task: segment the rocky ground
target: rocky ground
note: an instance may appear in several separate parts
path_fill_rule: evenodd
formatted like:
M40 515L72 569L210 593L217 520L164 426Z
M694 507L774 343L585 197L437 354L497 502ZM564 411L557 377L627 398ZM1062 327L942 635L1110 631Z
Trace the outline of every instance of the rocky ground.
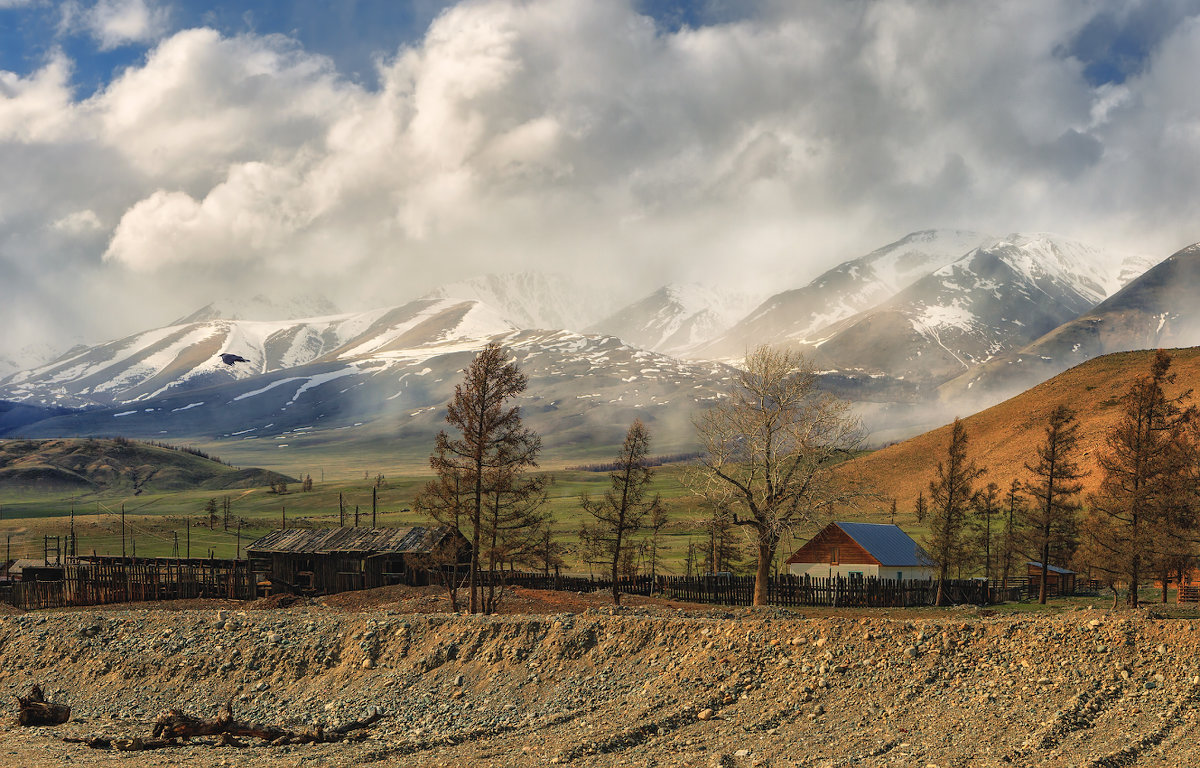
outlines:
M614 613L600 597L521 592L512 601L530 612L486 618L439 614L444 597L427 590L382 591L278 607L209 603L0 614L0 690L12 707L0 726L0 766L357 766L961 766L1200 766L1200 662L1200 620L1151 618L1146 612L1078 610L1056 616L982 615L974 610L862 611L850 616L691 608L648 600ZM226 700L240 719L300 727L356 720L377 706L386 714L360 742L315 745L215 747L204 741L138 754L93 750L62 737L148 735L155 715L172 705L208 717ZM36 682L75 710L64 726L25 729L15 725L15 697Z

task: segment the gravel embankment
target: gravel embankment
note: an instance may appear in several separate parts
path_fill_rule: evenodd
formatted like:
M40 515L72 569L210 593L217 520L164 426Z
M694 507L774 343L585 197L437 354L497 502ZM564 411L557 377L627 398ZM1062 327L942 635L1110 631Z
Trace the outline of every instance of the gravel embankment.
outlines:
M131 765L339 766L343 765L576 766L1165 766L1200 765L1198 621L1149 619L1132 614L1079 611L1055 618L979 617L949 610L937 618L907 619L901 611L860 618L802 618L715 611L695 615L657 611L489 617L410 614L309 605L273 611L227 609L52 611L0 617L0 685L11 707L0 726L0 766ZM239 719L295 726L355 720L376 706L388 714L361 743L234 748L200 744L146 753L101 752L60 740L67 735L146 736L155 715L172 705L205 717L230 700ZM35 682L74 708L71 723L53 729L15 726L15 698Z

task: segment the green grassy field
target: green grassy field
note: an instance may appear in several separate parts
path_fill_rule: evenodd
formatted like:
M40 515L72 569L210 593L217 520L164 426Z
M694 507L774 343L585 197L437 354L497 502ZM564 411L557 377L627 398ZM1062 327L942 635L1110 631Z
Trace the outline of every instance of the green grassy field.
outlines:
M232 557L239 551L238 522L241 526L241 546L282 525L285 517L289 526L331 526L339 524L338 497L342 493L350 525L357 505L361 525L371 526L373 473L362 469L354 479L322 482L315 472L312 492L302 492L294 484L284 496L259 488L225 492L197 491L133 495L117 493L68 496L48 494L0 494L0 546L7 546L11 536L12 557L42 558L47 537L66 537L73 525L79 553L122 554L121 509L125 509L125 554L143 556L185 556L189 551L192 556ZM656 470L652 486L663 498L670 520L660 537L669 571L682 574L690 541L702 548L705 539L699 522L708 514L697 497L684 484L685 466L666 465ZM578 504L581 491L602 494L608 486L608 473L560 469L553 471L548 508L553 515L555 539L570 546L577 542L576 533L585 516ZM411 511L413 498L431 477L427 471L389 474L377 494L377 525L387 527L426 524L428 520ZM232 522L227 531L220 521L210 530L204 510L208 499L230 499ZM887 512L882 508L857 514L854 519L886 520ZM586 572L589 568L572 554L568 556L573 572ZM802 531L785 549L797 547L813 531Z

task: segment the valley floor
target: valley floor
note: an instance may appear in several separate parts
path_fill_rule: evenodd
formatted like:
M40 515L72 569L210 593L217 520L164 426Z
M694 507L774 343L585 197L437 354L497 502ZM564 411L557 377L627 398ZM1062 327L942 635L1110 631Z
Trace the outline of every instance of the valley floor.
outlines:
M690 608L647 601L620 611L577 604L560 607L532 593L520 597L532 612L483 618L423 612L441 607L436 593L411 590L277 607L209 604L54 611L0 615L0 692L7 703L35 682L74 707L71 723L53 728L19 728L10 715L0 725L0 766L356 766L898 766L1176 766L1200 764L1200 664L1196 656L1200 619L1155 619L1143 612L1076 610L1054 616L978 615L974 610L864 612L839 616ZM353 720L375 706L387 713L362 742L321 745L218 747L200 743L138 754L98 751L61 740L65 736L148 736L153 718L171 705L208 717L226 700L240 719L295 726Z

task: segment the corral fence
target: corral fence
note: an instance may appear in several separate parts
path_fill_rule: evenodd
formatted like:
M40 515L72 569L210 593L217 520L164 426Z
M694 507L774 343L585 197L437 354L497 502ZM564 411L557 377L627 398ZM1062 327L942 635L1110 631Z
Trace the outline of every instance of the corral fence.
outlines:
M0 592L0 599L24 610L127 602L198 598L253 599L258 595L255 577L247 560L160 558L82 557L63 564L61 579L8 583ZM910 607L934 605L937 591L937 581L829 578L783 575L768 579L768 605L795 607ZM712 574L695 576L645 576L617 579L617 589L624 594L647 596L656 595L681 601L728 606L752 606L755 577ZM479 571L477 582L483 586L512 586L533 589L588 593L612 591L612 579L518 571ZM1004 588L997 582L973 580L948 580L944 585L945 604L990 604L1023 599L1030 585L1011 581ZM455 584L466 587L468 571L451 569L413 570L400 581L414 586Z
M143 601L201 598L254 599L255 581L247 560L95 557L78 559L61 565L62 577L58 579L14 582L10 585L6 602L24 610Z
M823 578L789 575L768 578L767 601L769 605L799 607L817 606L838 607L910 607L935 605L938 583L934 580L912 580ZM755 577L746 577L711 575L697 577L660 577L660 591L665 597L692 602L739 606L753 605ZM943 586L943 603L987 605L1013 599L1016 592L994 589L984 580L947 580Z
M611 591L613 584L611 579L582 576L559 575L517 571L498 571L491 572L481 571L479 583L487 586L491 584L513 586L542 590L584 592ZM618 578L617 582L618 590L624 594L648 596L661 592L662 577L639 576L627 578Z
M933 580L910 580L823 578L783 575L768 579L768 604L777 606L882 607L910 607L935 605L938 584ZM712 574L696 576L665 576L618 579L618 589L621 593L645 596L657 595L681 601L730 606L749 606L753 604L755 577ZM479 583L485 586L491 583L535 589L582 592L612 591L612 579L578 576L561 576L515 571L480 572ZM1021 599L1023 587L1008 587L978 579L945 581L943 603L984 605ZM466 585L466 572L459 572L457 582L461 586ZM438 578L437 583L446 584L447 578Z

